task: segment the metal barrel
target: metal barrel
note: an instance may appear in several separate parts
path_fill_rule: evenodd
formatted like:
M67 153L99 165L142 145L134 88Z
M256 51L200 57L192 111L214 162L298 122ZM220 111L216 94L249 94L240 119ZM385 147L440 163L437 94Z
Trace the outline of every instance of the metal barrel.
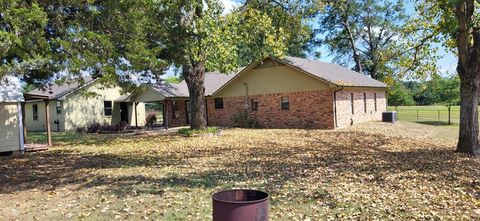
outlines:
M238 189L234 190L227 190L216 193L212 196L213 202L213 221L268 221L269 199L269 195L265 192L254 190L245 190Z

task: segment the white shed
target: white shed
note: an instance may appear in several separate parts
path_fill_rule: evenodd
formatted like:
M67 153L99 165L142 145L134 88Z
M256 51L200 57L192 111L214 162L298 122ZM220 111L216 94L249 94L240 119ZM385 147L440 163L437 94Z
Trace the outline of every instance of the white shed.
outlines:
M21 102L25 101L17 78L9 76L0 80L0 152L4 152L17 151L24 152L24 141L22 113Z

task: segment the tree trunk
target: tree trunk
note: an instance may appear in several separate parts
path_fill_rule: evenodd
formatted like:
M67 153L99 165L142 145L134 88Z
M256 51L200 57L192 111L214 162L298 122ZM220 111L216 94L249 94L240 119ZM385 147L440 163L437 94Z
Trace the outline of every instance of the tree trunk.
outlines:
M192 65L184 65L183 67L184 77L189 91L191 114L191 129L204 129L207 127L205 101L205 95L204 97L205 90L204 86L205 72L204 62L199 62Z
M460 90L461 92L460 115L460 122L459 139L457 147L457 151L474 155L480 154L479 135L478 107L479 95L479 81L478 77L473 79L465 79L461 78L461 86Z
M356 43L355 38L352 32L349 21L348 13L343 15L342 16L342 24L344 28L348 35L349 42L350 42L354 60L356 64L355 69L358 72L363 74L362 66L360 56L356 47Z
M353 57L356 65L355 68L356 71L363 74L362 64L361 61L360 56L356 47L355 40L350 28L348 21L349 20L346 20L344 26L348 34L353 54Z
M474 22L475 5L474 1L459 0L456 4L455 13L458 23L458 29L456 35L456 41L458 52L458 62L457 71L460 77L461 83L460 94L461 94L460 117L460 124L459 139L457 147L457 151L474 155L480 155L479 137L478 106L480 87L480 27Z

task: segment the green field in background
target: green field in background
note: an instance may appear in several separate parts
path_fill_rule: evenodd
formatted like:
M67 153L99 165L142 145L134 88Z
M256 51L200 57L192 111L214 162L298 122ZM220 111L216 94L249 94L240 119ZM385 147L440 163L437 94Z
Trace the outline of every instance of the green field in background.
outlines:
M448 121L448 110L446 106L399 106L395 107L391 106L387 109L391 111L396 110L397 112L398 120L406 121L423 123L435 125L446 125ZM458 124L459 122L460 110L460 106L451 106L451 121L453 125Z

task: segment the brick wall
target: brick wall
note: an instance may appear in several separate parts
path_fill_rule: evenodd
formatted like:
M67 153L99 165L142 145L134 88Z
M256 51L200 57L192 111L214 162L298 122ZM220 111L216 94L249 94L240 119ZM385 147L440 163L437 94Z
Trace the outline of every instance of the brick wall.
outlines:
M329 90L321 90L317 91L311 91L282 93L248 96L248 108L251 117L255 119L258 127L275 128L316 128L331 129L334 127L333 104L333 92ZM207 98L208 119L210 125L223 126L234 126L232 115L244 109L245 105L245 97L223 97L224 109L215 109L214 98ZM289 110L282 110L281 103L281 97L289 96ZM258 103L258 111L251 111L251 99L257 99Z
M378 121L382 119L382 112L386 111L386 106L385 89L380 89L357 88L355 89L345 89L336 93L337 103L336 101L338 123L338 127L344 127L349 126L353 121L353 124L362 122L371 121ZM352 115L351 100L351 96L352 92L354 97L354 112ZM375 102L374 95L376 93L377 100L377 111L375 111ZM364 92L366 96L366 110L365 112L364 105Z
M173 101L169 100L168 101L164 101L168 109L166 112L168 120L168 126L171 127L175 127L188 125L187 124L186 102L186 99L175 99L175 102L176 110L174 110ZM175 112L175 117L173 117L173 116Z
M320 90L316 91L312 91L281 93L261 95L253 95L248 97L248 109L251 117L255 119L258 127L273 128L310 128L333 129L335 126L334 118L333 95L333 91L327 90ZM344 89L336 93L337 99L336 107L337 109L338 127L345 127L350 125L353 119L353 124L369 121L377 121L381 120L383 111L386 111L386 101L384 89L367 89L357 88L355 89ZM224 109L215 109L214 98L207 98L207 105L208 123L212 126L235 126L232 117L236 113L242 111L245 107L245 96L237 97L223 97ZM176 99L177 111L176 119L172 118L173 112L172 101L165 101L169 105L168 110L169 127L187 126L186 99ZM289 97L290 106L289 110L282 110L281 105L281 98L286 96ZM258 103L258 111L251 111L251 99L257 99ZM354 114L351 113L351 93L354 93ZM367 97L367 111L364 110L364 92ZM376 93L377 99L377 112L375 108L374 93Z

